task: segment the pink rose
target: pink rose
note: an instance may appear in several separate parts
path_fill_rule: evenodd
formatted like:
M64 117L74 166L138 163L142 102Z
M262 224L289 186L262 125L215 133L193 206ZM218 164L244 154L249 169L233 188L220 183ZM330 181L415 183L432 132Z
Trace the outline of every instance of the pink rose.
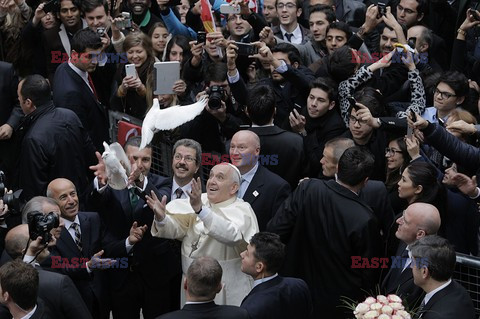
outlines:
M409 313L402 309L403 310L400 310L396 311L396 315L402 318L403 319L411 319L411 315Z
M392 315L393 313L393 308L388 305L384 305L386 306L383 306L381 310L382 314Z
M375 319L379 316L379 312L374 310L366 312L363 318L366 319Z
M364 303L359 303L361 304L358 304L354 311L354 315L356 316L358 315L362 316L367 312L370 310L370 306L368 304ZM358 316L357 318L359 318Z
M388 300L387 297L386 297L383 295L378 295L377 298L377 302L384 304L388 304Z
M381 314L377 319L391 319L391 317L389 315L385 314Z
M402 303L390 303L389 306L394 310L404 310L404 305L403 307Z
M377 301L376 299L372 297L368 297L364 302L364 303L369 304L369 305L377 302Z
M402 303L402 299L396 295L392 294L391 294L387 296L388 301L391 303L393 302L394 303Z

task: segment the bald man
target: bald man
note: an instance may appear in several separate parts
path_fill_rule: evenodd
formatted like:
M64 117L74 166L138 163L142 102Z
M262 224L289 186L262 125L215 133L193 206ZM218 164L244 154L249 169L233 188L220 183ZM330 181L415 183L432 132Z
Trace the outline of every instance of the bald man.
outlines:
M114 263L109 259L101 259L103 252L101 245L101 224L99 215L94 212L79 212L79 201L77 191L74 185L70 180L63 178L59 178L50 182L47 188L47 196L55 200L60 208L61 216L64 221L64 227L58 240L56 245L52 250L52 259L49 259L53 267L57 267L58 257L67 258L70 264L75 264L75 267L65 267L63 266L56 268L60 273L70 276L79 291L93 318L102 318L108 311L105 301L107 297L104 282L103 275L100 270L104 269L102 265L108 266L110 262ZM138 230L143 235L146 229L146 225L143 228L139 227ZM140 239L132 235L133 240L139 241ZM47 266L47 263L42 264Z
M223 163L213 167L206 185L207 193L201 194L200 178L192 180L192 189L189 199L176 199L166 205L166 195L160 201L153 192L147 198L147 203L154 212L155 216L151 231L152 236L173 239L177 239L182 241L181 251L184 276L193 260L199 257L209 256L217 259L224 271L222 281L224 285L223 289L215 298L216 303L222 305L234 305L238 306L252 288L252 279L240 270L241 262L240 253L246 249L249 240L258 230L257 219L250 205L237 197L241 175L238 169L231 164ZM184 291L182 291L182 303L185 303Z
M415 306L419 306L423 296L423 290L414 284L412 270L410 267L411 261L407 258L411 258L409 246L413 244L415 241L428 235L432 235L436 234L441 224L440 214L437 208L431 204L423 203L413 203L403 212L402 216L397 219L396 223L399 225L395 235L401 242L394 258L402 258L402 262L394 262L392 259L392 266L382 283L381 289L387 294L396 294L406 301L411 310Z
M238 193L238 197L249 203L254 211L256 215L260 231L264 231L268 222L275 214L279 207L291 193L290 185L282 178L261 165L262 161L260 154L261 145L259 137L253 131L244 130L236 133L232 138L229 151L232 164L236 166L241 174L241 183Z

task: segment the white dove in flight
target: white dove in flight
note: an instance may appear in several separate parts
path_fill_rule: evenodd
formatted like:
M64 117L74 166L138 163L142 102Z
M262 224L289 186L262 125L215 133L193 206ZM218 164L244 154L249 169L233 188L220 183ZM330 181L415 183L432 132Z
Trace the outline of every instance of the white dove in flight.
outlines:
M142 123L142 132L140 150L144 148L153 138L153 134L161 130L168 130L176 128L183 124L192 120L203 111L207 103L207 97L205 96L194 104L182 106L178 105L169 107L165 109L160 109L158 99L155 98L153 104Z
M119 190L125 189L128 184L128 176L130 175L131 167L129 160L120 144L116 142L109 145L105 142L103 143L105 150L102 155L104 161L107 178L107 184L114 189Z

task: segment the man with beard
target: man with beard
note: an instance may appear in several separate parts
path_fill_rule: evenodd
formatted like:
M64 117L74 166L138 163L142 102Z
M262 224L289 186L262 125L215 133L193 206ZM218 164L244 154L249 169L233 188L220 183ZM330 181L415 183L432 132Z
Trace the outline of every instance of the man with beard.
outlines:
M189 200L181 199L172 201L167 205L167 195L160 199L152 192L147 198L147 204L154 211L155 215L151 230L152 236L181 240L182 269L185 275L192 261L199 257L209 256L217 259L224 270L223 282L224 282L223 292L215 297L215 303L223 305L239 305L251 288L251 279L240 271L241 262L240 253L245 250L249 240L258 230L257 219L250 205L237 197L241 175L237 168L231 164L223 163L213 167L206 185L207 193L201 194L200 178L193 181Z
M53 91L54 104L58 107L70 109L75 112L81 121L91 138L96 150L103 150L103 141L109 141L108 123L108 119L106 111L104 107L99 101L97 93L90 74L95 71L98 64L98 56L103 46L99 33L87 28L76 33L72 40L72 50L70 60L66 63L62 63L55 72Z
M101 153L96 153L99 163L91 168L95 173L94 188L89 198L89 205L91 209L99 212L105 228L103 243L106 257L128 257L128 268L117 268L108 270L107 274L109 293L112 297L112 306L113 318L128 319L137 318L141 310L144 317L150 319L179 308L181 271L180 254L174 241L152 237L148 228L152 223L154 217L152 211L146 204L144 194L156 193L158 197L171 195L169 179L150 173L152 162L152 149L150 145L140 150L141 137L132 137L126 142L124 149L127 156L132 163L132 171L129 177L131 188L117 191L109 186Z
M75 0L61 0L59 3L59 7L54 10L58 10L57 17L61 23L51 29L45 30L42 36L43 38L42 42L44 45L48 76L50 83L53 83L53 77L58 66L67 60L71 53L71 41L75 33L81 29L87 27L87 23L81 19L80 4Z

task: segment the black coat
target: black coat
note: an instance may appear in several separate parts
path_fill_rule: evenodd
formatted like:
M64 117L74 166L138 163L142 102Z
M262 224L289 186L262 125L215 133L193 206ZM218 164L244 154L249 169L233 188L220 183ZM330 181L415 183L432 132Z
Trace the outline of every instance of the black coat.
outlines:
M128 267L109 269L107 274L109 292L112 297L112 307L115 315L124 318L132 318L135 312L138 316L138 307L142 307L145 318L152 318L167 312L178 309L180 302L180 282L182 272L180 258L180 247L174 240L152 237L150 230L153 220L154 214L141 197L133 209L131 205L128 190L116 190L106 187L103 192L99 194L95 189L90 193L89 202L90 209L98 211L105 227L105 234L101 245L105 251L104 257L116 258L128 256ZM170 196L171 184L168 178L152 174L147 174L148 181L145 191L147 195L153 190L160 199L164 195ZM140 226L147 225L148 227L141 241L135 244L127 256L125 242L134 221ZM136 303L131 302L131 294L136 294ZM118 315L116 311L123 312Z
M272 172L278 175L287 181L293 189L298 185L299 179L303 177L303 173L305 157L302 137L298 134L293 133L275 126L251 127L248 129L257 134L260 139L260 153L266 160L267 156L270 160L261 164Z
M380 250L380 232L376 220L370 208L365 204L351 191L332 180L328 181L310 179L302 182L280 208L275 216L267 226L267 230L278 233L287 245L286 256L282 274L303 279L308 285L312 294L314 309L314 318L346 318L342 308L338 308L340 297L345 297L360 301L364 296L364 291L370 291L376 281L376 269L364 269L352 268L352 256L360 256L369 258L379 256ZM351 311L347 316L351 316Z
M422 311L421 319L454 319L458 318L467 319L471 319L476 318L475 312L471 298L465 288L455 281L453 280L448 286L434 294L426 304Z
M250 204L256 215L260 231L265 231L267 224L274 216L277 210L289 195L291 191L289 184L283 179L270 171L259 164L256 172L244 194L242 199Z
M91 273L88 272L84 264L81 259L86 258L91 259L95 254L101 250L101 224L99 214L92 212L79 212L78 215L80 224L81 234L82 251L79 250L68 230L65 228L62 229L60 237L57 241L56 245L52 248L51 254L52 258L47 259L47 263L42 263L43 267L51 266L52 260L56 256L69 259L70 264L76 257L80 261L79 266L74 268L62 267L54 269L54 270L70 277L73 281L89 310L95 318L100 318L101 313L104 317L108 312L104 272L109 270L98 270L92 269Z
M55 73L53 89L53 98L55 106L70 109L76 113L90 137L97 151L102 152L104 148L102 144L105 140L107 143L110 139L108 129L108 117L105 109L97 99L92 91L84 80L66 63L62 63L57 69Z
M180 310L170 313L169 313L157 318L158 319L248 319L249 317L245 310L235 306L221 305L216 305L213 301L208 303L196 304L187 304Z
M23 197L28 200L35 196L45 195L48 183L54 179L61 177L68 179L73 182L80 195L85 191L89 182L87 177L91 175L88 169L89 165L95 165L97 161L95 157L95 149L88 135L76 114L70 110L56 107L51 103L39 107L33 112L26 116L19 129L19 135L23 136L19 150L17 186L23 189Z
M242 301L241 308L246 309L251 319L283 319L300 318L307 319L311 317L312 311L312 305L311 296L308 287L304 281L299 279L278 276L268 281L255 286L252 290Z

